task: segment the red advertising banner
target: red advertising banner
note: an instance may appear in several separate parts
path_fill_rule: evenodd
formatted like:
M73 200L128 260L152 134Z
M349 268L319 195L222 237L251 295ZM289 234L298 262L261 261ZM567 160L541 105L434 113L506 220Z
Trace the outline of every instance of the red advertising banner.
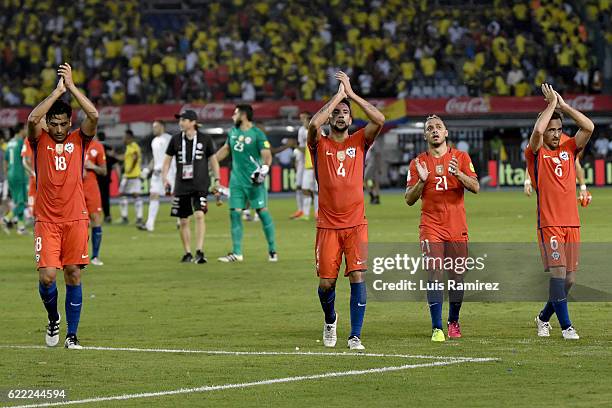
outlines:
M532 97L466 97L431 99L376 99L370 101L381 109L389 121L400 121L406 117L421 116L436 114L448 116L482 116L504 114L534 114L545 108L545 102L541 96ZM99 107L100 123L105 124L141 122L148 122L156 119L174 120L174 114L186 109L194 109L202 122L230 121L235 107L235 103L210 103L204 105L178 104L132 105ZM257 120L267 120L291 116L295 118L302 111L316 112L323 105L324 101L272 101L270 102L256 102L252 104ZM577 109L586 112L612 112L612 95L566 95L565 100ZM9 127L26 121L31 108L0 108L0 127ZM361 118L361 112L356 108L356 117Z

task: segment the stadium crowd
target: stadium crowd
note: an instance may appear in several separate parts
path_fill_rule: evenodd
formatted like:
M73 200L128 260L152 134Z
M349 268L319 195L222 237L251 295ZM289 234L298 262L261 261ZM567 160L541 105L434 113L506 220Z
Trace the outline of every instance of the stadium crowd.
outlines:
M607 27L612 18L611 0L516 0L509 2L494 0L487 6L445 7L423 0L333 0L321 2L278 2L273 0L212 2L184 13L166 14L145 13L137 0L112 1L81 0L69 5L61 1L0 0L0 106L33 106L55 86L57 65L68 60L73 65L75 82L97 105L238 99L249 101L267 99L321 99L329 95L336 84L331 74L341 68L347 70L361 94L371 97L407 97L418 98L495 95L524 96L534 94L541 83L551 83L562 92L600 93L604 84L600 69L605 54L600 48L612 45L612 31Z

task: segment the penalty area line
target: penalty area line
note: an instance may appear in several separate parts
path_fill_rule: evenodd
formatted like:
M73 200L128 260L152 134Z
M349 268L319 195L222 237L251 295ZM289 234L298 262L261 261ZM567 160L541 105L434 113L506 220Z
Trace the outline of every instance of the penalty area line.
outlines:
M324 356L364 357L394 358L415 359L425 359L442 360L479 362L480 361L491 361L497 359L488 357L480 358L476 357L454 356L411 355L407 354L362 353L346 352L302 352L298 351L292 352L258 351L237 351L215 350L174 349L143 348L120 347L83 346L82 350L103 351L134 352L153 353L163 353L220 355L243 356ZM11 349L49 349L49 347L36 345L0 345L0 348Z
M57 406L83 404L125 400L143 398L152 398L184 394L199 393L232 389L239 389L265 385L278 384L329 378L393 372L411 369L442 366L471 362L481 362L494 361L497 359L489 358L478 358L470 359L466 358L461 360L437 361L426 363L384 367L360 370L355 370L336 372L330 372L321 374L296 376L241 383L207 386L203 386L195 388L183 388L175 390L131 394L103 397L97 397L78 400L13 406L10 408L29 408Z

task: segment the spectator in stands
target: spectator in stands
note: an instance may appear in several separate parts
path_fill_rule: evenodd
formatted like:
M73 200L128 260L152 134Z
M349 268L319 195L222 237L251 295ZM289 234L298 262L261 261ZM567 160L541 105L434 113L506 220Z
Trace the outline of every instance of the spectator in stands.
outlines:
M252 83L256 98L298 98L307 100L324 98L333 91L328 78L341 67L351 67L349 75L374 97L388 97L408 93L420 97L470 95L530 95L544 82L560 84L566 91L600 93L604 91L602 73L605 55L597 50L612 43L612 33L608 27L611 15L609 0L584 0L578 8L576 2L514 0L510 8L465 5L441 8L420 0L364 2L336 0L333 5L319 4L320 13L312 14L307 3L261 0L236 11L236 2L205 2L203 7L156 16L142 13L139 0L89 0L79 7L67 7L63 1L41 2L4 1L0 22L0 85L2 106L29 105L38 100L38 92L50 86L51 70L39 76L41 61L63 62L67 55L82 72L82 84L91 98L101 103L121 104L127 102L163 103L173 99L208 101L243 97L242 83ZM247 97L254 95L249 86ZM400 89L396 84L407 81Z

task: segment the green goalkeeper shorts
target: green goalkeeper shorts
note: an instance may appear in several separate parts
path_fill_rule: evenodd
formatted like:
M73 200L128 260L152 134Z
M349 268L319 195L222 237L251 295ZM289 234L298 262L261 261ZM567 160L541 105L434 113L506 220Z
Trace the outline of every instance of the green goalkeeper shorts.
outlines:
M15 205L24 204L27 202L27 195L28 183L21 180L14 181L10 179L8 181L9 192L12 200Z
M243 209L247 208L247 204L250 204L250 208L258 209L267 207L268 197L266 188L264 184L256 185L253 184L249 186L230 186L230 190L229 205L231 209Z

